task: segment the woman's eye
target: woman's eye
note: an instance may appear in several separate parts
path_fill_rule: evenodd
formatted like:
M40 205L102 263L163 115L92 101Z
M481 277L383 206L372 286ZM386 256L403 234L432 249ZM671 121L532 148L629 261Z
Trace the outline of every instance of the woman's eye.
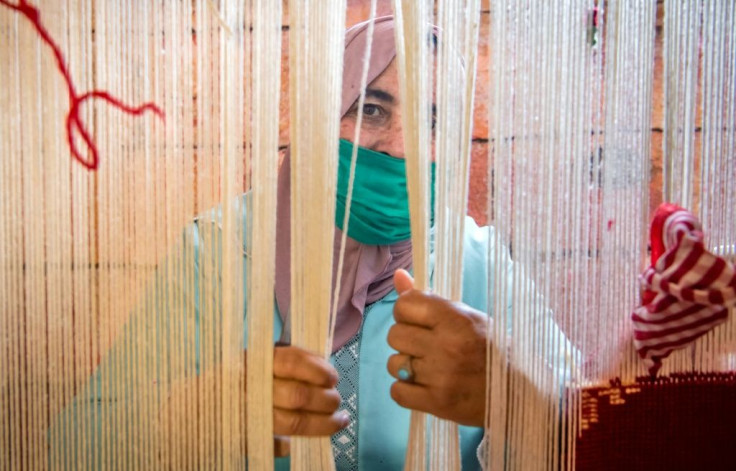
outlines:
M378 105L370 104L364 104L363 109L363 115L369 117L377 117L381 115L381 109Z

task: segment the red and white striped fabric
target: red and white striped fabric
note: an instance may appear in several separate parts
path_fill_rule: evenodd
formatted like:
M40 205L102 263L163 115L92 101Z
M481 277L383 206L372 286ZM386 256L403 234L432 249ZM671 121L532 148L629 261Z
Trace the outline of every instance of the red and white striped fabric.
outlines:
M642 299L642 305L636 308L631 316L634 329L634 345L639 355L644 361L651 375L656 375L662 364L662 360L674 350L685 347L727 319L729 307L736 305L736 273L732 264L706 250L704 246L700 223L689 211L672 204L664 203L657 210L651 226L651 265L639 277L645 289Z

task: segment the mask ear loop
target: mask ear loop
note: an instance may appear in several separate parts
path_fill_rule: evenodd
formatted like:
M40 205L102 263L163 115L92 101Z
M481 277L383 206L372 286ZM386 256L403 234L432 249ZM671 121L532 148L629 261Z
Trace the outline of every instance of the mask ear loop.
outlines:
M328 345L326 351L332 351L333 338L336 325L338 300L340 295L346 241L350 216L358 147L363 117L363 110L367 85L367 79L371 56L376 14L376 0L371 0L370 12L367 33L367 38L364 55L357 115L356 124L353 141L354 145L352 150L344 218L343 220L337 269L330 320L330 334L328 338Z

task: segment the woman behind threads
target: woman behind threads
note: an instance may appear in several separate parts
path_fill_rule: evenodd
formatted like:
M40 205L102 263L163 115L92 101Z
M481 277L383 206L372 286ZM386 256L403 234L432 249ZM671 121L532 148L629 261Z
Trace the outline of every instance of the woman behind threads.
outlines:
M376 18L369 65L348 233L332 360L336 369L309 353L293 347L277 347L274 360L275 431L280 435L320 435L333 433L333 451L339 469L402 469L408 437L410 411L395 402L469 425L460 429L464 470L480 467L475 453L482 436L485 378L485 335L488 316L467 306L454 305L437 297L423 298L422 293L408 293L400 323L394 326L393 309L398 296L393 280L396 270L399 289L408 291L412 284L406 270L411 270L411 250L398 71L395 56L393 17ZM358 115L361 76L368 33L368 21L354 26L346 32L340 134L340 156L334 254L339 253L347 177ZM287 154L279 176L276 297L280 321L288 321L289 297L289 159ZM476 274L465 283L466 302L477 307L485 306L485 257L488 236L469 219L468 226L466 270ZM299 387L309 389L310 404L302 406L277 399L298 397ZM340 410L349 412L349 417L334 411L334 384L330 378L339 377L338 389L343 400ZM426 303L436 315L416 316L416 303ZM412 375L399 380L401 367L411 355ZM285 371L281 364L305 364L301 372Z
M488 267L487 254L493 250L493 229L481 229L468 217L464 242L463 304L412 289L410 230L404 164L403 135L392 17L376 18L359 143L351 217L348 229L334 341L330 360L289 344L290 168L288 152L281 169L278 183L275 332L273 395L276 443L277 469L288 467L289 435L331 436L337 469L403 469L409 430L410 407L459 423L463 469L479 469L477 450L483 436L485 400L485 345L489 315L480 311L493 304L487 297L488 273L513 273L509 257L502 258L500 267ZM219 278L206 267L220 267L220 212L217 207L197 218L184 232L180 246L162 263L141 313L143 321L131 323L84 389L62 413L50 431L51 443L68 450L90 450L116 443L132 418L118 411L134 408L135 395L118 394L101 385L113 384L135 354L139 362L155 365L188 351L179 344L160 340L172 332L147 330L176 324L188 325L198 339L206 324L218 322L205 316L203 305L219 306ZM347 176L358 114L357 106L368 27L367 21L353 27L346 32L339 150L340 156L334 251L340 251ZM187 360L195 363L195 373L182 371L183 379L169 372L146 384L146 397L155 397L155 408L164 426L189 423L193 391L210 390L218 375L218 365L205 366L198 350ZM215 447L216 436L184 435L181 440L193 439L195 443L177 446L199 454ZM175 293L186 308L177 313L159 309L155 297ZM105 435L89 447L80 430L95 430L106 423ZM166 448L155 452L156 459L165 461L169 454ZM247 274L248 255L244 246L242 265ZM248 215L242 212L242 225L248 224ZM137 379L122 377L122 385ZM247 208L245 193L240 207ZM154 442L153 448L168 445Z

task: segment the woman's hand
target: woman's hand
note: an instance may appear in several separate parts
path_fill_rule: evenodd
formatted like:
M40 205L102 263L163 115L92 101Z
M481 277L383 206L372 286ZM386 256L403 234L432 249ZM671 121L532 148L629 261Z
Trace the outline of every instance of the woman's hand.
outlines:
M349 424L350 418L346 411L337 412L340 402L340 396L335 387L338 379L337 372L328 361L316 354L295 346L274 348L273 378L274 432L277 436L274 453L278 456L288 455L289 450L288 441L283 437L292 435L313 436L330 436Z
M328 361L315 354L294 346L274 348L273 406L274 446L274 456L288 456L290 451L289 436L294 435L317 436L329 436L348 425L349 417L346 412L337 412L341 398L335 387L337 383L337 372ZM205 434L187 433L187 428L179 425L189 423L198 409L198 391L214 391L215 386L222 381L222 368L218 366L196 377L191 377L172 386L166 401L158 412L157 423L162 429L160 435L169 437L170 441L161 440L159 444L162 463L173 466L174 462L169 451L183 447L201 454L204 462L215 456L219 447L216 434ZM244 355L247 367L247 351Z
M407 272L398 269L394 278L395 286L400 295L394 307L395 324L391 328L388 335L388 344L399 352L389 358L388 369L391 375L398 379L391 387L391 396L400 406L421 411L465 425L484 426L486 371L486 334L489 320L488 316L461 303L452 302L441 297L413 289L413 280Z

